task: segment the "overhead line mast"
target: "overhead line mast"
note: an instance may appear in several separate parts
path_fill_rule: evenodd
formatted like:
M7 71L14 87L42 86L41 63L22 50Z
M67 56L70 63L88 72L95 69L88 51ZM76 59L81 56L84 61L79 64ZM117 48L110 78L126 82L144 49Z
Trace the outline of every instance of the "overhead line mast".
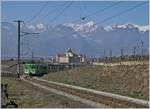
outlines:
M17 79L21 80L20 79L20 34L21 36L20 31L20 26L21 22L24 22L20 20L18 20L13 21L18 23L18 59L17 60L18 66Z
M20 60L20 44L21 46L20 42L21 36L23 36L31 34L40 34L38 33L31 33L25 32L21 32L20 27L22 26L20 26L22 22L25 22L20 20L16 20L13 22L17 22L18 26L18 54L17 58L18 56L17 60L18 70L17 75L17 79L20 80L20 63L21 65ZM21 34L22 33L24 34ZM15 63L15 65L16 65L16 64Z

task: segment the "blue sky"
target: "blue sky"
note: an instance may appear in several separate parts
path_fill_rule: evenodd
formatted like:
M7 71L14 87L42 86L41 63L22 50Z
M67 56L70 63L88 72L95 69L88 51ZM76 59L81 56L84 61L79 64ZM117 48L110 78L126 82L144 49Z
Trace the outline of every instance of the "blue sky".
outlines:
M83 1L74 1L71 6L66 9L63 13L52 22L52 21L55 17L64 7L70 3L71 2L61 1L49 1L48 3L40 14L34 19L30 22L31 24L42 23L49 25L55 25L60 24L67 23L78 20L82 17L86 16L99 10L101 10L115 3L116 2L110 1L112 2L104 1L106 2L98 1L94 1L96 2L90 1L87 2ZM26 22L32 18L40 9L45 3L45 0L44 2L40 1L4 1L6 2L2 2L2 21L13 22L13 20L20 19L25 21ZM101 25L123 24L128 23L133 23L141 25L145 25L149 24L148 19L149 19L148 2L147 3L124 14L102 23ZM142 1L122 1L122 2L115 6L110 9L105 10L105 11L94 14L87 18L86 21L93 21L97 23L100 22L105 19L123 11L136 5L140 3L142 3ZM47 15L49 15L43 18L43 16ZM57 11L52 11L55 10ZM52 13L50 14L47 13Z

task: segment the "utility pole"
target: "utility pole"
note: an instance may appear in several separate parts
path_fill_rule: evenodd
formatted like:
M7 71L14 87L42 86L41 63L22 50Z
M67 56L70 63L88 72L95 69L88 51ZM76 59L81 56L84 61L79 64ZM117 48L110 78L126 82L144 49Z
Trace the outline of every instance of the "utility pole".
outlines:
M20 60L20 41L21 37L19 36L23 36L33 34L40 34L38 33L32 33L20 31L20 26L22 22L25 22L20 20L16 20L13 22L17 22L18 26L18 58L17 62L18 66L17 79L20 80L20 63L21 65ZM24 34L21 34L22 33Z
M136 53L136 47L133 47L133 57L135 61L136 59L136 55L135 57Z
M103 56L105 59L105 55L106 53L104 48L104 50Z
M13 21L18 23L18 61L17 59L18 66L17 79L21 80L20 79L20 26L21 22L24 22L20 20L17 20Z
M143 58L144 52L143 47L144 43L145 42L141 41L141 54Z
M32 52L32 62L34 58L34 52Z
M136 52L136 47L133 47L133 54L135 58Z
M124 49L122 47L121 52L121 59L123 59L124 53Z
M111 48L109 52L110 60L111 62L112 60L112 52Z
M106 53L104 48L104 52L103 57L105 63L106 61L106 55L105 57Z
M121 62L123 58L124 53L123 48L121 48L120 53L121 53L120 58L120 66L122 62Z

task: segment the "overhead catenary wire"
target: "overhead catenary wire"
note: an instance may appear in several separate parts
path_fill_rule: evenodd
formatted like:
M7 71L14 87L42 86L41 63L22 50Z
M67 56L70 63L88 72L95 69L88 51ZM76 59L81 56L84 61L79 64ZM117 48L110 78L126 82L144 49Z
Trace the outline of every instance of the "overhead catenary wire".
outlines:
M123 11L116 14L105 19L97 23L98 24L102 24L107 21L119 16L133 10L147 3L148 2L143 2L145 3L141 3L134 6ZM142 40L141 39L141 41L142 41Z
M32 18L27 21L29 23L35 19L37 18L37 15L38 17L48 4L48 1L44 3L44 4L37 13L34 14L33 17L30 17Z
M144 2L141 3L136 5L132 7L118 13L114 15L104 19L96 24L102 24L107 21L119 16L128 12L135 9L136 8L137 8L147 3L147 2L142 3Z
M83 3L81 14L80 19L83 19L84 18L87 7L85 3L83 1L84 5Z
M60 5L60 6L55 8L52 10L48 11L48 13L40 18L40 20L42 20L46 18L50 15L54 13L62 7L64 7L67 3L66 2Z
M116 6L122 2L120 1L117 2L112 4L108 6L103 8L103 9L98 10L83 17L81 17L81 18L74 21L71 23L79 22L88 18L92 16L96 16L95 15L103 12L114 7L115 6Z
M72 1L64 7L54 18L50 20L48 24L50 24L56 20L59 16L63 14L65 10L69 8L73 3L73 1Z
M93 16L100 13L112 8L115 6L116 6L122 2L120 1L117 2L112 4L102 9L90 14L84 17L88 17Z

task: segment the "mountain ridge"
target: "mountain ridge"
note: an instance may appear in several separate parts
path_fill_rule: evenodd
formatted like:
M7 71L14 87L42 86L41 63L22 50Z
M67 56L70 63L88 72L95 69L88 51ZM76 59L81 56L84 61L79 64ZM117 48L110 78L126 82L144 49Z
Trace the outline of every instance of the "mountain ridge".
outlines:
M140 26L136 24L130 24L116 25L101 27L97 25L95 24L97 23L90 21L92 22L81 24L81 26L78 23L76 29L71 26L66 24L62 24L55 26L48 26L48 27L41 23L34 25L22 25L21 29L24 31L38 32L41 34L37 35L30 35L27 37L20 40L24 43L29 43L29 46L22 46L22 51L28 51L28 56L31 56L31 52L35 52L35 55L48 56L54 56L58 53L63 52L68 48L72 48L81 53L88 54L86 55L93 56L103 56L103 52L105 48L106 51L112 50L113 51L113 55L120 55L120 49L124 47L128 47L129 48L134 46L138 46L140 50L137 50L137 53L140 53L141 40L142 41L144 42L144 47L148 50L144 52L146 53L148 52L149 42L149 25L141 26ZM5 22L6 23L1 23L2 25L2 56L7 56L11 55L16 56L17 54L17 27L15 26L11 23ZM129 50L130 52L127 54L132 54L132 50ZM106 52L106 56L110 53ZM127 50L124 51L127 52ZM83 32L82 30L83 27Z

